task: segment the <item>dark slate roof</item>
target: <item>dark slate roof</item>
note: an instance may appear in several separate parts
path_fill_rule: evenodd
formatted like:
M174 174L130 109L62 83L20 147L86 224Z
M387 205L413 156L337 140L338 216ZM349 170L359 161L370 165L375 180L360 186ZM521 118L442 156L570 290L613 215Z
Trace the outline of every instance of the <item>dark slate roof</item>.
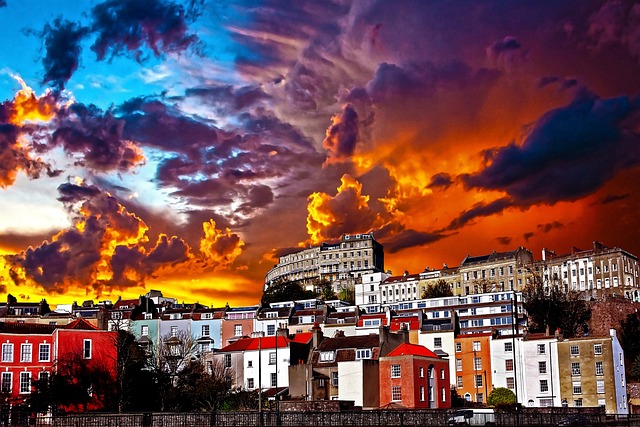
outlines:
M512 259L517 256L518 250L512 250L514 251L500 252L491 252L493 253L477 256L471 256L469 255L462 261L461 266L478 263L485 262L494 261L504 259Z

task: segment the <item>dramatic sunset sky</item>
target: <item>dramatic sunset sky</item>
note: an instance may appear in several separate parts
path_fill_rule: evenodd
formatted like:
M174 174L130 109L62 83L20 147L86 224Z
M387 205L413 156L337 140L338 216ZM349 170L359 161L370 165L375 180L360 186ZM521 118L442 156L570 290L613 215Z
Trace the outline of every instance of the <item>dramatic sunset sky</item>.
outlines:
M385 247L386 267L396 273L458 265L465 256L528 247L538 260L543 246L562 253L589 248L595 240L640 254L640 1L408 1L324 0L318 1L38 0L0 0L0 300L10 293L25 301L45 298L51 303L136 297L150 289L161 289L165 295L214 306L257 304L265 274L284 252L338 238L344 233L372 232Z

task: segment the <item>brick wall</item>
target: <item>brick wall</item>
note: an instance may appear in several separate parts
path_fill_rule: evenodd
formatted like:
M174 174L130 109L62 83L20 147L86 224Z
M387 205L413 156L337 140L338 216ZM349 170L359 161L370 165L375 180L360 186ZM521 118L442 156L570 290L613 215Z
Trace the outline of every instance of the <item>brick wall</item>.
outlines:
M608 297L605 299L591 302L591 308L592 312L591 319L589 323L590 336L608 336L610 328L615 328L619 335L621 330L621 322L626 319L628 314L635 313L640 309L640 304L622 297Z

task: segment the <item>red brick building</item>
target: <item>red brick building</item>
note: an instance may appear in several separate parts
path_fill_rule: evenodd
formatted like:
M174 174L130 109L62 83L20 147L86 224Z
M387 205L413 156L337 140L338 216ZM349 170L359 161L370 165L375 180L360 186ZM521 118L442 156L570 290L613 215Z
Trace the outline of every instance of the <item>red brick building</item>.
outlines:
M89 366L96 366L115 375L117 359L116 341L116 333L98 329L82 318L80 318L68 324L61 326L20 323L0 323L0 390L8 399L9 403L13 405L21 404L32 392L32 382L47 377L58 368L62 359L76 357ZM100 409L99 396L95 396L87 409Z
M419 345L404 343L395 348L386 356L380 358L380 406L383 407L391 403L398 404L410 409L441 408L451 408L450 394L449 367L448 359L440 357L426 347Z

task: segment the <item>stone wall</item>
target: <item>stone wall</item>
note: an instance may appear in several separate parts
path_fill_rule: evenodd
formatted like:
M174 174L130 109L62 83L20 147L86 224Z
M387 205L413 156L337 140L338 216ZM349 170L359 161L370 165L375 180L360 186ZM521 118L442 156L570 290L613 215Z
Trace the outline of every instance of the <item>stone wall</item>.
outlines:
M619 337L622 321L626 319L627 315L633 313L637 313L640 307L640 303L637 303L622 297L610 297L600 300L591 302L592 315L589 324L590 336L608 336L610 328L616 329Z

